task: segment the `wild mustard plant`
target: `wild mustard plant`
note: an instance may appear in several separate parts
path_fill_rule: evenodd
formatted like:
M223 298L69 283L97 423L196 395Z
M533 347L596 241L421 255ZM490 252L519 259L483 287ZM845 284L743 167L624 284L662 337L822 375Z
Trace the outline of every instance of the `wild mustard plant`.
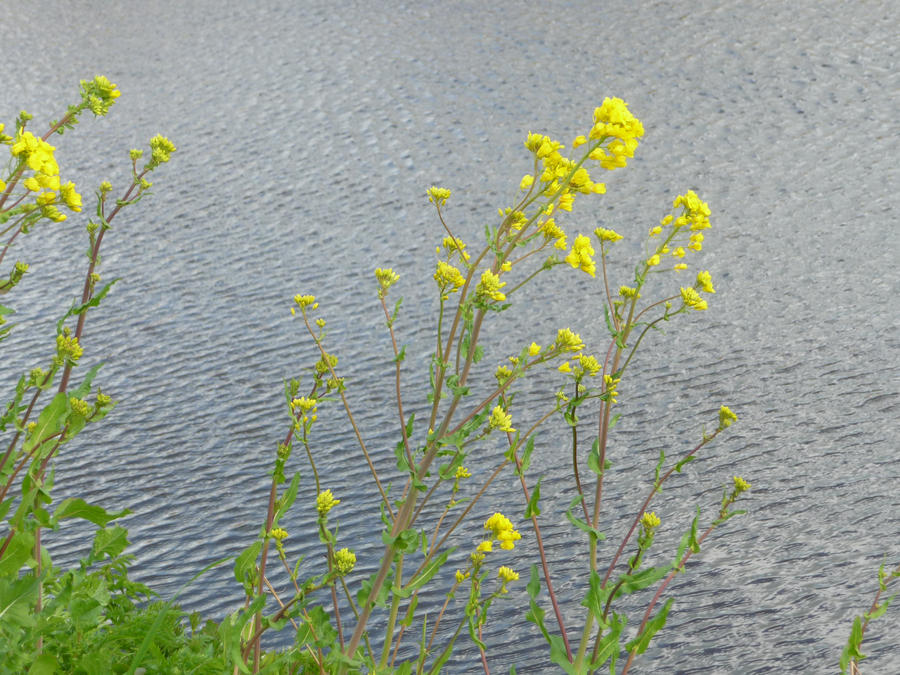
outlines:
M123 658L112 645L102 645L108 639L141 597L150 597L150 590L127 579L126 529L110 523L130 512L110 513L79 498L67 498L50 511L54 481L52 462L64 446L88 426L102 420L116 403L92 384L101 364L90 367L76 387L69 380L84 359L85 324L89 311L99 305L116 281L103 282L99 271L101 242L119 213L150 193L149 175L174 154L176 147L162 135L150 140L151 158L139 169L142 150L130 151L131 176L119 198L111 198L112 184L103 181L96 193L96 210L85 226L89 239L88 262L82 294L56 324L55 344L46 363L21 376L0 418L0 432L6 433L0 455L0 543L0 659L5 672L32 672L54 666L71 672L91 661L95 670L104 670ZM74 128L88 109L96 116L106 115L121 93L105 76L81 82L81 98L42 134L28 128L33 116L21 111L11 136L0 123L0 145L7 146L8 160L0 172L0 265L11 251L25 252L27 234L81 212L85 202L72 181L63 181L50 138ZM62 520L79 517L99 526L91 553L81 561L80 569L61 574L53 566L42 540L44 532L58 529ZM18 259L0 286L0 294L8 294L26 278L30 265ZM13 309L0 305L0 340L8 335L11 326L4 321Z
M738 478L719 506L719 517L699 536L697 515L669 565L644 566L663 519L648 507L665 482L737 418L722 405L717 428L666 470L666 455L661 451L649 494L635 513L633 525L607 563L600 561L603 486L613 464L606 450L622 398L627 399L629 366L647 332L679 315L708 309L715 288L709 271L698 270L692 282L681 280L703 246L711 209L692 191L676 196L668 213L649 229L644 252L627 284L612 285L607 260L622 234L600 226L591 233L566 231L566 215L587 196L606 194L600 175L625 167L638 147L644 128L621 99L607 99L595 111L589 132L576 138L567 157L563 143L531 132L524 141L531 158L531 171L520 179L514 203L499 209L499 221L486 227L484 247L471 247L444 216L452 195L448 188L432 187L426 191L443 229L433 275L439 300L428 386L415 395L430 406L426 421L405 412L404 358L395 329L402 301L390 308L386 299L400 276L394 269L375 269L375 280L394 354L398 441L394 452L397 474L375 463L352 412L337 356L329 351L325 321L314 295L296 295L292 315L299 313L320 354L304 397L298 398L301 383L293 379L285 388L294 427L279 446L279 457L289 453L293 439L302 442L316 482L320 526L337 499L321 486L315 461L306 401L340 402L365 459L382 510L384 550L368 580L341 575L344 600L339 600L334 576L336 535L319 534L326 548L326 567L308 579L329 579L334 640L328 644L310 637L324 629L322 616L298 609L290 613L308 625L302 645L320 671L439 672L465 626L487 671L490 650L482 633L492 602L507 595L519 573L506 564L492 565L493 557L520 544L535 552L541 564L532 568L526 619L536 624L549 643L551 659L568 672L589 673L628 654L625 671L664 623L671 599L651 618L661 592L714 528L737 513L731 506L750 485ZM559 266L599 279L598 296L604 300L609 342L601 351L589 352L581 334L562 326L552 335L523 343L519 352L492 367L495 384L485 390L473 386L471 375L485 356L481 329L515 304L518 290ZM537 430L556 417L571 436L573 482L566 518L584 536L585 582L581 627L565 625L539 525L541 481L529 477ZM235 572L249 580L246 608L254 607L256 630L241 636L242 655L256 654L241 667L260 669L259 637L264 631L264 576L268 535L294 498L299 474L284 493L276 486L287 481L278 463L269 502L269 514L259 540L240 558ZM487 533L468 556L468 565L449 573L443 570L465 536L479 501L501 475L517 481L522 489L524 516L531 524L532 537L521 535L506 515L496 513L483 524ZM515 400L524 379L555 375L568 383L548 400L543 413L527 413ZM623 644L626 615L617 611L616 599L656 584L660 588L635 636ZM416 606L433 581L445 580L453 586L437 618L430 621ZM508 449L495 457L493 470L475 480L465 465L471 452L493 446L499 436ZM452 610L458 588L465 586L469 593L451 637L436 643L438 628ZM585 454L578 410L588 402L599 409L590 451ZM651 277L662 274L678 275L672 292L655 301L644 300ZM378 649L367 628L374 612L384 612L386 628ZM543 585L551 602L557 628L550 630L536 599ZM425 522L423 514L435 499L445 504L435 522ZM418 656L397 663L401 642ZM354 596L344 582L347 577L361 589ZM570 630L581 630L580 642L570 644ZM486 586L492 578L500 582L490 592Z

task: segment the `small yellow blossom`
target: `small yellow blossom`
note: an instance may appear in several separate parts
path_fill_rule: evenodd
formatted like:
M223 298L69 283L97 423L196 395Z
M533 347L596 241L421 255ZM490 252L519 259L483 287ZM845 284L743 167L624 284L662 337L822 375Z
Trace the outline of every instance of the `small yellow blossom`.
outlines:
M350 573L355 566L357 559L355 554L347 548L343 548L335 552L334 557L334 567L338 575L343 577Z
M512 262L507 260L502 263L500 267L500 271L507 272L511 271L512 267Z
M335 506L340 503L341 500L335 499L330 489L321 492L318 494L316 502L317 510L320 516L323 517Z
M470 572L468 571L463 572L462 570L456 570L455 575L455 579L458 584L461 583L470 576Z
M558 330L555 346L561 351L565 352L569 351L573 352L577 352L585 348L579 334L573 333L570 329L567 328Z
M541 351L541 346L536 343L537 342L532 342L529 347L528 352L530 356L537 356Z
M711 293L715 294L715 291L712 283L711 276L709 271L700 271L697 276L696 284L701 287L704 292Z
M399 280L399 275L394 272L392 268L375 268L375 276L380 286L379 293L382 297L391 286Z
M533 184L534 178L531 174L526 174L520 182L520 190L525 191L529 189Z
M748 490L753 486L749 483L740 476L734 476L733 479L735 496L736 496Z
M619 293L622 297L627 299L631 299L636 297L639 298L640 296L636 288L625 286L624 285L619 287Z
M651 533L660 526L661 522L660 518L653 512L645 512L642 516L640 521L642 526L647 534Z
M726 406L721 406L719 413L719 428L724 429L730 426L735 421L738 419L737 415Z
M441 292L455 292L465 283L465 279L462 275L459 269L452 265L443 261L438 261L436 269L433 277L438 284Z
M587 143L587 139L582 135L578 135L574 140L572 146L574 148L576 148Z
M305 308L311 306L313 310L318 307L318 303L315 300L315 296L311 295L298 295L300 294L294 296L294 300L296 304L300 306L301 308Z
M489 423L490 428L506 432L514 432L515 430L511 425L511 414L503 410L502 406L498 405L492 411Z
M84 417L88 417L90 413L90 406L85 400L72 396L74 397L70 397L69 402L73 412Z
M274 528L269 532L270 537L274 538L277 542L281 542L288 537L288 532L282 528Z
M646 264L651 267L659 265L660 261L660 256L657 254L655 254L648 259L647 258Z
M596 265L592 257L595 252L590 243L590 239L586 236L578 234L576 238L571 251L565 259L573 268L578 268L595 278Z
M471 477L471 474L465 466L459 466L456 471L455 476L456 479L462 479L466 478Z
M564 373L570 373L571 371L571 367L568 361L565 361L557 368L559 372Z
M500 277L489 270L485 270L482 275L476 291L478 295L489 297L496 301L503 301L507 297L499 290L507 284L500 281Z
M699 311L705 310L708 306L705 300L703 300L697 291L691 287L682 287L680 290L683 301L685 305Z
M492 540L485 540L480 543L477 548L476 551L480 553L492 552L492 548L493 544Z
M506 585L519 579L519 574L517 573L509 567L505 566L501 566L498 571L498 576L502 581L501 589L502 594L507 592Z
M438 207L442 207L451 195L451 191L449 189L432 186L427 192L429 201L433 203Z

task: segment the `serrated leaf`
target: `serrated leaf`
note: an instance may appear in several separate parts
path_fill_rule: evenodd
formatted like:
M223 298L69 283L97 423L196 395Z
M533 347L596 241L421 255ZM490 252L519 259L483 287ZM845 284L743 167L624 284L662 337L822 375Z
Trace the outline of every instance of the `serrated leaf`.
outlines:
M53 514L54 520L62 520L68 518L79 518L93 523L101 527L105 527L110 522L132 513L131 509L125 509L117 513L110 513L101 507L89 504L80 498L68 498L59 504Z

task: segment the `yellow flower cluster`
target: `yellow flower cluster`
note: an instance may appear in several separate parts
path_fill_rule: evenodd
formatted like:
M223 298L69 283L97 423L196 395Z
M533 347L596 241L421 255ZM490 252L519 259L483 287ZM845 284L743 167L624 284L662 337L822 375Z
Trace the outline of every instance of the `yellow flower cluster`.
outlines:
M502 301L506 300L506 296L499 290L507 284L505 282L501 282L499 276L489 270L485 270L482 274L476 292L478 296L484 297L488 297L496 301Z
M320 492L317 497L316 506L320 517L324 517L335 506L340 503L341 500L335 499L330 489Z
M484 524L484 529L492 531L492 540L499 541L501 549L508 550L514 549L515 541L521 539L520 533L515 530L510 520L501 513L495 512Z
M646 512L641 516L640 522L644 530L647 535L652 534L654 530L660 526L661 522L660 518L653 512Z
M399 275L394 272L392 268L376 268L375 273L375 277L379 284L379 296L383 297L391 286L399 280Z
M591 256L593 256L595 252L591 245L589 237L579 234L576 238L571 251L564 260L574 268L579 268L594 278L596 268L595 263Z
M466 245L461 239L449 235L444 237L441 246L436 248L436 253L440 256L442 247L446 251L447 259L450 260L455 254L459 254L461 258L468 262L470 255L465 251Z
M578 334L574 333L566 327L565 329L559 329L554 346L562 352L578 352L584 348L584 344Z
M451 195L451 191L448 189L433 186L427 190L429 201L435 204L439 208L444 205L447 200Z
M684 305L699 311L705 310L709 307L707 303L693 287L682 287L680 290Z
M610 375L604 375L604 382L605 392L609 394L609 400L611 404L618 402L616 398L619 394L617 387L620 382L620 378L614 378Z
M334 557L334 567L338 575L343 577L350 573L355 566L357 559L355 554L347 548L343 548L335 552Z
M543 234L545 241L555 240L554 247L560 250L565 250L567 247L567 237L565 232L558 226L554 218L548 218L540 224L539 231Z
M749 483L740 476L734 476L733 479L734 488L734 492L736 496L748 490L753 486Z
M720 409L719 414L719 429L724 429L730 426L735 421L738 419L737 415L726 406L722 405Z
M601 242L605 241L614 242L623 239L623 236L619 234L613 230L598 227L594 230L594 234L601 240Z
M448 292L454 292L464 285L465 280L459 269L449 263L439 260L433 277L438 285L442 295L444 295Z
M594 110L594 125L590 131L589 138L595 140L611 137L617 139L608 144L608 152L599 147L591 153L591 158L599 161L602 167L611 170L627 166L627 158L632 158L638 145L638 138L643 136L644 130L640 121L628 110L627 105L621 98L606 98L601 106Z
M511 425L512 421L511 414L505 411L499 404L492 411L489 423L489 428L511 433L516 431Z
M79 398L72 396L74 397L70 397L69 402L73 412L84 417L88 417L90 413L90 405L83 399Z
M67 360L76 365L83 353L83 349L80 345L77 337L71 337L66 330L63 334L58 335L56 339L57 349L57 358L62 362Z

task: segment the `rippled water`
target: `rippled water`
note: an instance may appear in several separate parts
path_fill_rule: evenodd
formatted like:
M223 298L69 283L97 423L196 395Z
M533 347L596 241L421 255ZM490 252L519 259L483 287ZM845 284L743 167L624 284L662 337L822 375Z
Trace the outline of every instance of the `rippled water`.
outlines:
M623 478L607 487L610 540L622 535L623 519L638 506L660 447L673 455L686 449L722 402L739 412L740 423L677 479L655 505L665 521L659 551L673 545L697 503L712 511L722 483L738 472L753 482L746 515L727 524L670 590L679 594L667 626L640 663L643 673L833 672L853 616L869 607L883 554L896 564L900 551L898 416L898 86L895 13L888 2L629 3L303 2L96 3L81 1L20 8L0 22L0 54L8 65L0 117L9 126L20 107L42 120L56 115L79 79L105 73L125 92L108 119L86 122L60 142L59 163L84 189L102 179L124 184L127 149L162 131L180 150L155 178L156 195L118 221L105 242L103 274L123 278L88 324L86 359L106 361L98 381L121 402L114 414L69 447L57 463L56 499L79 494L112 509L129 506L136 576L168 597L204 565L251 542L265 514L266 472L285 425L281 385L312 362L313 349L287 311L291 295L316 292L351 388L349 396L378 459L388 466L395 437L390 391L381 387L392 366L370 275L376 264L398 268L405 302L398 326L413 373L423 373L431 340L432 293L413 282L430 274L434 242L442 234L423 195L427 185L440 184L454 189L448 216L461 235L474 241L530 168L521 142L529 129L568 139L586 129L594 106L606 96L621 96L643 121L648 135L628 169L609 176L607 194L573 214L569 231L611 225L637 242L677 193L693 187L712 205L715 218L702 255L718 286L709 312L681 320L647 345L637 379L622 388L622 413L611 451ZM43 361L54 322L80 283L85 240L74 220L34 235L21 254L35 273L17 292L19 330L5 343L0 373L6 391L19 373ZM604 331L598 286L584 275L562 274L534 288L492 338L492 362L567 324L598 345ZM341 532L367 569L379 552L363 539L378 510L347 428L323 423L317 437L325 472L344 501ZM566 439L547 432L538 447L534 471L544 476L546 527L557 584L578 622L583 543L550 506L568 501ZM508 604L498 607L488 634L498 672L519 663L519 672L551 671L536 631ZM207 575L190 593L186 606L219 616L240 602L227 565ZM892 672L900 657L893 609L866 634L871 672ZM292 552L315 552L315 538L300 536L313 491L307 475L289 527ZM57 561L70 560L81 530L71 527L53 535ZM473 653L467 642L449 672L471 671ZM482 512L511 499L497 491ZM492 467L488 451L476 471Z

